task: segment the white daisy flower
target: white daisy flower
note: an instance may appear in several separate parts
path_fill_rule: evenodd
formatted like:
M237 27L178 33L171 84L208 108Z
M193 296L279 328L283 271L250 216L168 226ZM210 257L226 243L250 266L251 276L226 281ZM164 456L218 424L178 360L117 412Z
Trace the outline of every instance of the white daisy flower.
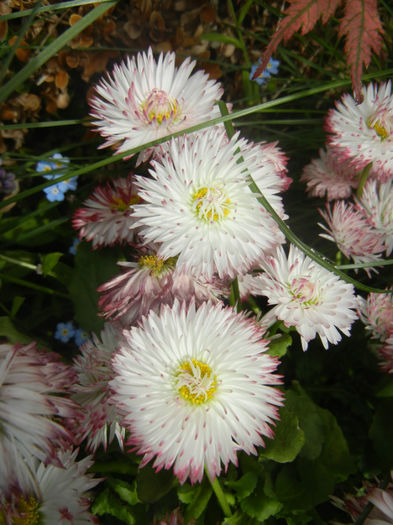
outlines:
M43 461L56 461L56 456L53 446L60 441L72 441L72 434L59 423L60 418L76 419L79 415L76 403L63 396L75 379L72 368L61 362L56 354L37 350L35 342L27 345L16 345L4 344L0 345L0 419L1 439L5 447L0 452L0 464L4 459L2 452L6 455L7 445L14 444L23 455L36 457Z
M84 525L98 523L98 519L89 513L89 506L88 491L100 482L100 479L94 479L85 471L93 465L92 457L87 457L77 462L78 449L74 450L57 450L57 465L47 465L36 458L28 456L22 459L15 451L0 465L0 523L43 523L47 525L57 525L61 524Z
M214 128L204 132L171 140L167 147L168 154L163 156L161 161L153 161L153 168L150 172L151 178L137 177L137 184L143 203L135 206L133 215L140 220L135 221L135 227L140 227L139 233L146 243L153 242L159 244L158 255L166 259L178 255L177 268L210 280L216 272L220 278L231 277L246 272L251 266L256 265L263 254L270 251L279 243L285 241L275 222L258 201L248 186L248 175L255 176L260 183L260 190L264 191L263 178L258 175L263 168L259 165L258 151L236 135L229 141L222 130ZM281 199L275 199L272 205L276 207L277 213L282 214ZM271 182L268 177L267 188L273 194L270 188Z
M160 54L158 61L154 59L152 49L150 47L148 52L139 54L114 67L113 74L106 79L102 79L96 87L97 96L93 97L91 101L92 110L91 115L97 119L94 123L102 136L107 137L104 147L115 145L120 153L175 132L205 121L220 115L218 109L214 107L215 102L222 97L223 91L219 84L212 80L203 71L198 71L191 75L196 63L187 58L177 69L175 65L176 53Z
M262 436L274 437L270 425L278 416L277 406L282 404L282 393L272 386L280 383L279 376L272 374L279 362L265 353L268 345L261 337L261 331L256 324L230 309L204 302L197 310L194 303L188 307L176 301L172 308L165 304L159 316L153 312L142 320L141 325L124 331L125 341L112 363L116 375L111 384L116 402L124 415L124 423L131 433L129 442L139 454L143 454L142 467L155 457L153 465L157 470L172 468L182 484L189 477L192 483L202 480L205 467L211 479L220 475L222 462L226 470L229 462L237 463L236 451L242 450L256 455L256 446L265 445Z
M364 323L366 330L370 332L373 339L377 339L382 342L386 341L390 334L393 334L393 300L392 289L387 289L386 294L378 293L369 293L366 299L365 299L360 296L357 297L358 305L358 312L360 320Z
M353 286L343 281L335 275L316 263L296 247L291 245L287 257L282 247L277 248L276 257L267 257L261 266L265 273L259 275L257 281L260 288L260 295L267 296L269 305L275 305L261 321L263 326L271 324L278 319L284 322L287 327L294 326L300 335L303 350L307 350L308 342L319 335L324 347L328 349L328 343L337 344L341 339L340 329L345 335L349 336L352 323L357 317L355 311L357 304Z
M368 181L362 192L361 196L358 200L358 207L365 215L369 223L383 239L386 249L386 255L389 256L393 250L393 178L385 183L379 183L375 180Z
M349 160L356 169L361 170L368 164L372 163L371 173L381 181L384 182L393 176L393 98L391 94L391 81L377 85L371 84L362 88L363 100L359 105L349 93L344 95L341 102L336 103L336 108L329 111L326 122L326 130L331 133L328 139L329 144L340 158Z
M131 243L135 237L135 231L130 228L134 221L131 216L132 206L140 201L133 183L134 176L130 175L125 178L119 178L106 183L106 185L96 187L92 194L83 203L83 207L77 209L74 214L72 222L73 227L79 231L79 238L92 242L93 250L105 246L112 246L117 243Z
M120 419L115 405L111 403L111 394L108 384L113 374L110 364L114 351L120 344L122 338L121 327L114 323L105 323L99 338L96 334L92 334L92 340L85 343L80 347L80 353L74 360L74 369L77 374L77 381L70 387L73 392L72 398L83 407L83 417L78 420L76 429L77 439L80 444L86 438L88 448L94 453L101 444L106 451L108 445L116 437L120 447L123 448L125 430L120 424Z

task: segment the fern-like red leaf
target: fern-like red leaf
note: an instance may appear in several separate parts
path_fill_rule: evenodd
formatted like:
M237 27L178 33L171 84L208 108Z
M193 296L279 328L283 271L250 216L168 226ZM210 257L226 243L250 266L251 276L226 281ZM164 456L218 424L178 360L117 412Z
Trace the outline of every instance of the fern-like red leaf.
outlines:
M286 42L301 28L302 36L312 30L319 18L322 18L322 23L326 23L336 10L342 0L289 0L290 5L283 14L285 15L278 24L276 31L266 49L262 57L261 63L253 75L253 79L257 78L266 67L272 55L282 41Z
M379 16L377 6L377 0L346 0L344 16L340 23L339 36L345 36L345 52L347 56L347 63L351 70L351 77L356 100L360 103L362 99L361 92L361 77L363 69L363 64L366 68L371 60L372 50L377 54L381 52L383 28Z

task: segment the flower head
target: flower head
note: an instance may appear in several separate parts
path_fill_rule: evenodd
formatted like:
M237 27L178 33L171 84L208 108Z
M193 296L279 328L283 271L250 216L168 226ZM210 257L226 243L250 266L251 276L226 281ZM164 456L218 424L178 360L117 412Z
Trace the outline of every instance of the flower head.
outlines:
M368 222L364 214L355 207L352 203L348 203L344 201L336 201L331 209L328 205L326 211L319 210L328 225L318 224L327 232L319 235L335 243L339 250L348 258L352 258L355 263L370 263L370 268L374 262L379 261L385 249L382 235L377 232ZM366 268L368 274L371 272Z
M335 275L313 261L296 247L291 245L287 257L282 247L277 248L276 256L267 257L261 264L264 273L258 276L259 294L267 297L269 305L275 305L262 320L262 324L280 319L287 327L294 326L300 335L303 349L307 350L308 342L319 335L324 347L328 349L328 343L337 344L341 339L340 331L349 336L352 323L357 317L355 310L357 305L353 286L341 280Z
M134 240L135 232L131 227L135 221L131 215L133 205L140 201L133 182L133 176L131 174L126 178L119 178L106 183L106 185L97 187L89 198L85 200L82 207L77 209L74 215L72 223L74 228L78 230L80 239L85 239L92 242L93 249L124 242L130 243Z
M278 67L280 64L280 60L275 60L271 57L265 69L259 74L257 78L253 78L255 73L261 63L261 57L256 64L251 67L250 75L250 79L256 81L259 85L263 85L266 81L266 80L270 78L272 74L278 74Z
M64 191L61 189L60 184L55 184L53 185L43 189L44 192L48 201L52 202L56 202L56 201L60 202L64 200Z
M0 523L23 524L31 523L87 525L97 523L96 518L89 513L88 491L101 481L100 479L93 479L91 474L86 474L87 469L91 467L93 462L91 457L86 457L80 461L76 461L78 450L57 450L57 464L46 465L35 458L27 456L21 461L19 457L14 454L0 465Z
M362 87L363 101L359 105L350 94L345 94L340 102L336 104L336 109L330 109L326 122L326 130L331 133L328 139L329 144L334 150L339 158L349 160L354 169L361 170L372 162L371 173L383 183L393 176L393 98L391 94L391 81L378 85L370 83L367 87Z
M162 304L172 305L175 299L187 301L193 299L199 304L207 300L217 301L218 296L222 294L223 288L211 282L196 278L186 272L176 269L176 258L164 259L158 256L156 251L150 250L140 256L137 262L121 262L117 263L123 268L123 273L113 278L99 287L98 291L102 293L99 300L99 306L104 316L119 320L123 325L128 327L136 322L141 317L148 314L151 309L158 312Z
M366 300L360 296L357 298L358 302L358 311L359 317L364 324L366 329L370 332L372 338L383 342L388 338L390 333L393 333L393 299L392 290L386 290L386 294L378 293L369 293Z
M259 203L249 188L248 174L261 181L261 192L265 190L262 177L258 174L262 170L257 151L236 135L229 141L222 130L214 128L204 132L174 139L168 145L168 153L159 161L154 161L150 178L138 177L137 184L143 203L135 206L133 215L138 219L134 226L141 228L139 233L145 241L159 244L158 256L166 258L178 256L177 268L210 280L216 272L220 278L230 277L245 272L267 252L284 240L282 235L273 219ZM277 213L282 214L281 201L277 199L271 204L277 207Z
M208 79L208 75L199 70L191 76L195 63L188 58L177 69L175 66L175 53L160 54L158 61L154 59L152 50L150 47L147 53L139 53L137 57L127 58L126 62L116 65L111 76L102 80L96 87L96 94L91 101L92 110L91 115L97 119L94 123L102 136L106 137L105 147L115 145L120 153L169 134L210 119L219 115L218 110L214 108L215 101L221 98L223 90L216 82Z
M0 418L1 440L5 448L1 449L6 453L10 443L15 443L20 454L37 457L43 461L53 460L55 456L54 451L54 444L60 441L68 441L72 439L71 433L60 425L59 418L74 418L79 416L76 404L63 396L75 379L72 369L61 362L56 354L37 350L35 343L25 345L12 345L6 344L0 345ZM0 455L0 463L5 459Z
M344 199L350 197L353 189L357 187L359 183L359 178L355 178L357 172L351 167L349 162L338 161L331 149L324 150L320 149L319 153L320 157L311 161L304 169L300 181L307 183L307 191L311 196L322 198L326 196L327 200Z
M111 394L108 384L113 374L110 364L114 350L119 346L122 336L120 327L112 323L106 323L101 333L100 338L94 334L92 341L85 342L80 349L80 353L74 360L74 369L77 375L77 381L70 387L73 393L72 398L82 406L83 416L77 422L76 433L79 444L86 438L88 447L94 453L101 444L106 449L109 442L110 445L115 435L121 448L123 445L125 430L121 427L117 409L111 402Z
M128 444L134 446L138 453L143 454L142 467L155 457L153 466L158 470L172 468L182 484L189 476L192 483L202 480L205 466L212 479L221 473L221 463L227 468L229 462L237 463L236 451L256 454L255 446L263 445L262 436L274 436L270 425L278 416L277 406L282 404L281 392L271 386L281 382L273 372L278 362L265 353L267 347L256 324L230 309L204 302L197 310L193 303L188 307L176 301L173 307L164 306L159 315L152 312L136 327L124 331L125 340L113 360L115 377L111 383L117 405L124 415L124 424L131 432Z
M54 336L54 338L59 340L64 343L67 343L75 334L75 329L73 325L72 321L70 321L65 323L61 322L57 324L56 329Z
M65 174L67 170L69 162L69 158L63 157L61 153L55 153L49 160L39 161L36 166L36 171L43 174L44 178L54 181ZM64 194L69 190L75 190L77 186L77 177L72 177L72 178L64 180L44 189L47 199L52 202L57 201L64 201Z

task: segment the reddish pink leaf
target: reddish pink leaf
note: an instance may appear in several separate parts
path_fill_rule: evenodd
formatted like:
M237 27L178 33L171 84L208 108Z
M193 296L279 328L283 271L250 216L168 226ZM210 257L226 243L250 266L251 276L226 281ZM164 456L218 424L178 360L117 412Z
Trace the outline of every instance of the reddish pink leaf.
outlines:
M257 78L266 67L272 55L277 48L281 41L285 42L291 38L295 32L301 28L302 36L312 30L319 18L322 18L322 23L326 23L331 16L332 16L342 0L289 0L290 5L284 13L285 16L278 23L276 31L266 49L262 57L261 63L253 75L253 79Z
M362 98L360 90L363 65L367 67L370 63L373 50L377 55L381 52L383 30L378 13L377 4L377 0L346 0L344 18L340 21L339 36L345 36L345 52L347 56L347 63L351 68L351 77L356 99L360 102Z

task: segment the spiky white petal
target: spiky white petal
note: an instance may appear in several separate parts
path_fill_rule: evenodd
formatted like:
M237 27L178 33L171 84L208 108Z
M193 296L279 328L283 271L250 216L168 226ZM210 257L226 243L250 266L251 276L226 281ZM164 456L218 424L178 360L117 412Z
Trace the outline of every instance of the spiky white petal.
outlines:
M220 115L218 109L214 107L215 102L222 97L223 90L215 81L209 80L208 75L199 70L191 75L196 63L187 58L179 67L175 67L176 53L160 54L156 61L152 51L150 47L147 52L140 53L135 57L128 57L125 62L115 66L112 75L108 75L107 79L102 79L96 87L96 95L90 101L92 108L91 115L96 118L94 122L102 136L106 137L105 147L115 145L120 153Z
M159 244L158 254L165 259L178 256L177 267L191 274L211 279L216 272L221 279L245 272L263 256L284 239L275 222L261 205L248 187L249 175L254 176L260 181L262 193L265 188L262 177L258 177L261 169L255 149L249 147L247 142L238 138L238 133L229 142L223 130L213 128L204 132L171 140L167 147L168 154L163 156L161 161L154 161L150 178L138 177L137 186L144 203L134 206L134 216L138 219L134 226L140 228L139 233L147 243L154 242ZM272 202L278 214L283 215L281 200L277 199ZM265 187L269 192L270 180Z
M155 457L153 465L157 470L172 468L182 484L189 476L191 483L202 480L205 466L211 478L219 475L223 464L226 470L229 462L237 463L236 452L240 450L255 454L255 446L263 445L262 435L274 437L270 425L278 416L277 406L282 403L281 393L271 386L281 382L273 372L278 362L265 353L267 346L257 325L229 308L204 302L197 310L194 303L188 307L176 301L173 307L164 306L159 315L153 312L136 327L124 332L126 340L113 360L113 367L116 375L111 383L117 403L124 415L124 423L131 432L129 443L143 456L142 467Z
M296 247L291 245L287 257L282 247L278 248L275 256L268 257L260 264L265 273L258 275L259 294L267 297L269 305L274 305L271 311L267 314L269 320L281 319L287 327L294 326L300 335L303 349L307 350L308 342L319 335L324 347L328 349L328 343L336 344L342 339L339 330L349 337L352 323L357 317L355 310L357 305L353 286L343 281L335 275L316 263Z
M363 101L358 104L350 94L345 94L340 102L336 103L336 109L330 109L326 122L326 130L332 134L328 137L328 142L340 158L348 160L356 170L361 170L372 162L371 173L383 183L393 176L393 98L391 94L391 81L379 85L370 83L367 87L362 88Z

